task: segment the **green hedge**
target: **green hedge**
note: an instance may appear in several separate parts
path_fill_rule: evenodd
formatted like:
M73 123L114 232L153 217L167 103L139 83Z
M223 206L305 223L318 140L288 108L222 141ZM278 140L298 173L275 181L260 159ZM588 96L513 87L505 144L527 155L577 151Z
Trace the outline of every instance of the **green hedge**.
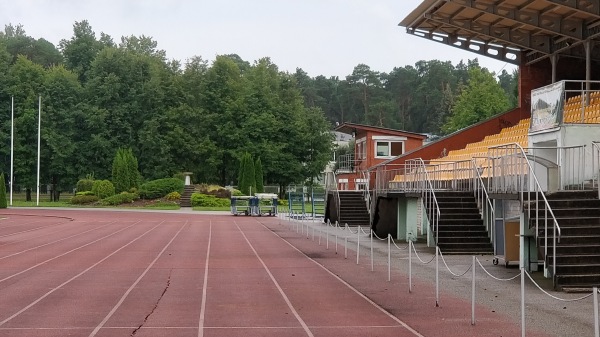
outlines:
M88 191L76 192L77 197L78 196L81 195L85 195L89 196L92 195L96 195L90 190L86 190Z
M70 203L80 205L85 204L89 204L97 202L99 199L97 196L93 195L75 195L70 199Z
M172 192L183 193L184 186L184 182L182 180L175 178L167 178L150 181L145 183L140 186L139 193L140 197L146 199L156 199L161 198Z
M126 192L122 192L122 193L111 196L101 200L100 202L102 205L106 205L115 206L123 204L131 203L139 198L138 194Z
M179 201L181 198L181 194L178 192L171 192L165 196L165 199L169 201Z
M197 207L230 207L231 203L230 199L216 198L215 196L198 193L193 193L191 196L191 202L192 206Z
M81 179L77 182L76 187L76 191L79 192L91 191L93 187L94 181L93 179Z
M108 180L95 180L92 188L92 192L100 199L104 199L115 194L115 189L113 184Z

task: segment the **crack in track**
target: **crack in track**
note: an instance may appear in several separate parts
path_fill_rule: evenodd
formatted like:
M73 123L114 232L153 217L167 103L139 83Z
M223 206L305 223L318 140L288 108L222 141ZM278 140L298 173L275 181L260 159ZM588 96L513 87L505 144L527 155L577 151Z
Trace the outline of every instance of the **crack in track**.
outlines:
M159 303L167 291L170 286L171 279L172 269L170 269L166 285L164 289L159 297L156 302L154 306L148 315L146 315L142 323L135 329L133 331L130 335L130 337L134 337L137 333L145 324L148 320L150 316L154 313L157 308Z

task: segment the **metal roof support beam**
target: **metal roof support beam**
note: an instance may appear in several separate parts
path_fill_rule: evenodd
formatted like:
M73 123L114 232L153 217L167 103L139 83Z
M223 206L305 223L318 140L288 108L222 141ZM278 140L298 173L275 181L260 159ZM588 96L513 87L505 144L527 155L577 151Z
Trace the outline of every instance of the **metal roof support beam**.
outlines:
M489 36L497 40L505 43L509 43L522 48L533 50L546 54L550 54L552 50L552 42L549 36L533 36L528 32L520 32L506 28L497 28L479 24L468 20L454 20L437 17L430 14L425 16L430 20L434 21L467 31L476 35L484 35Z
M562 6L563 7L569 8L573 10L585 13L594 15L600 18L600 2L597 0L546 0L547 2Z
M521 59L520 51L513 51L500 46L492 46L481 43L476 43L464 40L432 33L414 29L412 28L407 28L407 33L413 35L450 46L471 52L515 65L520 65ZM510 58L511 55L515 57Z
M500 6L495 4L483 3L479 1L467 0L445 0L446 2L453 3L466 8L469 8L500 17L509 19L522 24L526 24L540 29L549 33L558 34L580 40L583 36L584 24L581 20L565 20L561 17L553 15L545 15L535 11L522 10L517 8L509 8Z

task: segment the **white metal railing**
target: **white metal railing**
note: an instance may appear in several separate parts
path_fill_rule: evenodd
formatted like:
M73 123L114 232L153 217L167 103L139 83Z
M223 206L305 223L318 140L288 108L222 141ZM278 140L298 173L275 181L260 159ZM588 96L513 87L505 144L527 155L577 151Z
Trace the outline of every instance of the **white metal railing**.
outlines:
M540 211L543 211L544 239L544 254L545 268L547 268L546 262L548 258L548 226L550 222L552 227L553 232L552 241L552 263L553 267L552 274L554 280L556 273L556 248L561 236L561 229L546 197L543 189L536 176L534 168L531 163L526 152L519 144L514 143L489 148L488 155L491 165L487 173L492 175L489 180L492 187L487 189L499 193L511 191L518 193L523 204L529 203L528 211L531 216L532 207L534 207L535 217L535 238L539 240L539 231ZM540 202L543 201L543 209L540 209Z
M565 87L563 99L564 104L563 109L563 123L567 124L576 123L595 123L595 122L586 118L586 111L600 103L600 95L597 94L600 90L600 81L583 81L565 80Z
M526 178L529 173L526 164L536 163L538 169L534 168L532 172L537 176L545 176L546 178L541 185L543 191L570 190L583 190L585 186L585 181L591 178L586 173L587 156L586 151L586 145L558 147L518 147L525 152L521 153L519 149L515 149L510 143L489 148L488 155L493 163L492 171L482 175L491 177L489 189L492 193L515 193L521 190L527 189L527 186L520 186L521 182L526 185L531 182Z
M340 201L338 185L336 176L335 172L326 172L325 180L326 192L326 198L329 198L330 192L333 196L338 220L340 216ZM327 200L325 203L325 207L327 207Z
M598 190L598 196L600 199L600 182L599 184L600 176L600 141L593 141L592 144L592 187Z
M473 190L475 198L482 215L482 218L487 229L490 234L490 240L492 240L493 242L495 226L495 210L486 188L486 184L482 175L485 169L489 164L487 157L472 157L472 163L474 172L473 185Z
M435 193L435 189L429 176L427 168L423 160L421 158L413 160L413 164L419 165L417 168L417 172L422 172L417 175L425 178L416 182L422 184L421 192L421 196L430 225L435 236L435 241L436 247L438 242L440 212L440 210Z
M363 198L365 201L369 216L369 224L372 225L373 218L372 205L372 201L370 191L370 172L368 171L361 171L361 176L365 185L365 189L363 189ZM377 199L372 199L375 200Z

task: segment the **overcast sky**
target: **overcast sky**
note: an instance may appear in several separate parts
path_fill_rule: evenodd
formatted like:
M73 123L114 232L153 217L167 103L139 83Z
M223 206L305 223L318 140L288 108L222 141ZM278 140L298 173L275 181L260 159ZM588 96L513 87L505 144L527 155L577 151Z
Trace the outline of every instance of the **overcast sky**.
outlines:
M251 61L267 56L284 71L294 72L298 66L314 77L318 75L346 77L357 64L364 63L376 71L389 72L395 67L414 65L417 61L434 59L449 60L455 65L461 60L478 58L481 65L497 73L503 68L511 71L515 66L408 34L397 24L419 5L420 0L194 0L15 0L0 2L0 24L22 24L27 34L35 38L43 37L56 45L62 39L69 39L72 35L72 26L75 21L88 20L99 38L100 31L109 34L118 43L123 35L147 35L157 41L159 49L166 50L168 58L184 61L189 57L198 55L211 62L216 55L236 53L246 61Z

